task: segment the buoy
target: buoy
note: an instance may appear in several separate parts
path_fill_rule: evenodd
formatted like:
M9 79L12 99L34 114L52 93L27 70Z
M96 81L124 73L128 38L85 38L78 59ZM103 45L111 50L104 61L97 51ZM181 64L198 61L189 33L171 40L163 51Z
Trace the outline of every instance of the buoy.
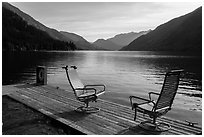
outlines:
M39 85L46 85L47 83L47 68L44 66L38 66L36 70L36 83Z

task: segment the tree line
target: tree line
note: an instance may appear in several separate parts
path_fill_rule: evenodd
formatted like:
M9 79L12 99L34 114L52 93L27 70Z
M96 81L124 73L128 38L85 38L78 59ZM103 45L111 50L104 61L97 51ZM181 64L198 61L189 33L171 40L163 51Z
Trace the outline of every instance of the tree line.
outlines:
M26 21L25 21L19 16L15 13L3 7L2 8L2 50L5 51L29 51L48 50L74 50L76 49L76 45L72 42L67 42L54 39L47 34L47 33L43 31L38 29L31 25L28 25Z

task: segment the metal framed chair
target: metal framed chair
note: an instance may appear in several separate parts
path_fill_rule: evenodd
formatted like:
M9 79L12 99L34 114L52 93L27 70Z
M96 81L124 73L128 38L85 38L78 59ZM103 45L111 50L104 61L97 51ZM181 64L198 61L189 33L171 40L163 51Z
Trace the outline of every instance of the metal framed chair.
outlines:
M88 113L97 112L101 109L98 108L89 106L89 102L97 101L98 96L104 93L105 93L105 85L101 84L93 85L84 85L81 81L78 75L77 71L77 67L75 66L69 66L71 67L66 66L64 67L63 67L66 71L67 77L70 84L74 92L76 99L84 103L84 106L81 106L76 109L77 112L83 112ZM97 87L99 88L96 88Z
M179 82L180 73L184 71L182 70L172 70L174 71L167 72L165 76L164 82L160 93L150 92L149 93L149 99L147 99L135 96L130 96L130 101L132 109L135 109L135 113L134 120L136 120L137 111L142 113L145 114L150 115L148 116L153 119L145 121L144 121L139 124L139 127L150 131L154 131L161 132L169 130L171 127L169 124L161 122L160 123L156 121L157 118L161 116L166 114L171 108L178 88ZM158 96L156 101L153 100L152 95L154 95Z

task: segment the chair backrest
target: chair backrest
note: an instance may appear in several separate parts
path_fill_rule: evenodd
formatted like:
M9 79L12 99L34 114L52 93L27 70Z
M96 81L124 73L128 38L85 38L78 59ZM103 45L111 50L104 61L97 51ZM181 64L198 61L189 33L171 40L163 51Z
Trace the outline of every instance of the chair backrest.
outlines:
M171 71L167 73L166 73L162 89L160 95L157 100L154 110L157 111L159 109L167 108L171 109L171 107L173 103L173 101L177 92L178 87L179 83L179 81L180 73L184 71L182 70L173 70L175 71Z
M67 67L66 70L67 77L70 84L73 90L76 97L77 97L85 92L82 90L75 90L78 88L84 88L84 86L79 77L77 71L77 67L75 66L70 66L72 67L65 66Z

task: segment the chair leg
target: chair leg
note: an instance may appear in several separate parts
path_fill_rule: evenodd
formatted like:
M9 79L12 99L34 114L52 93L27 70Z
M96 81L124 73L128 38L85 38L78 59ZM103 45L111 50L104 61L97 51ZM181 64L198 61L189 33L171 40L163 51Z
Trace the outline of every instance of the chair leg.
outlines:
M153 117L153 119L152 123L156 125L156 117Z
M140 127L146 130L147 130L155 132L161 132L168 131L171 127L169 124L161 122L157 123L156 121L157 117L153 117L153 120L149 121L145 121L140 123L139 126Z
M136 121L137 109L135 109L135 112L134 121Z
M75 111L83 113L94 113L100 111L100 109L95 107L90 107L89 105L89 101L85 101L87 102L84 102L84 106L82 106L78 107Z
M85 102L85 108L88 108L89 106L89 102Z

